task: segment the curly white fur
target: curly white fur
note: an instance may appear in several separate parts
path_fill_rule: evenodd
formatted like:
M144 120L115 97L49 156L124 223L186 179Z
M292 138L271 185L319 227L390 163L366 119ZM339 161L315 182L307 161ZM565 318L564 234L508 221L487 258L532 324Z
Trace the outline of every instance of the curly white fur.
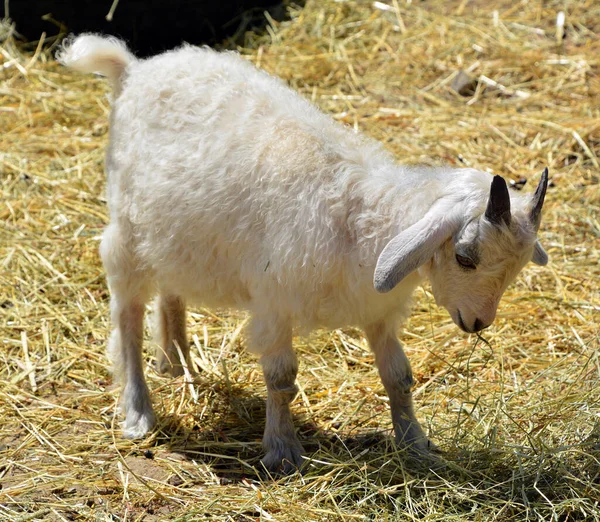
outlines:
M269 393L264 464L272 470L284 466L282 459L298 466L302 449L296 438L289 415L297 367L291 347L292 327L307 331L317 326L337 327L354 324L365 328L390 397L396 437L422 450L429 445L412 412L410 366L395 336L395 327L408 316L412 291L423 277L431 279L436 300L447 307L456 323L470 332L492 322L502 292L530 258L543 264L545 254L535 242L536 228L529 218L530 198L511 193L512 223L497 227L484 217L492 175L470 169L400 167L379 144L333 121L282 82L255 67L235 53L222 53L188 46L145 60L135 60L120 41L84 34L66 45L58 57L64 64L85 72L101 72L116 86L106 164L111 221L100 247L112 293L114 356L122 368L125 389L126 431L132 436L142 435L154 420L141 368L141 308L153 294L159 293L158 327L162 348L158 363L175 374L182 373L176 347L187 357L184 321L185 301L205 305L248 309L252 316L248 339L252 349L261 354ZM478 269L465 271L454 258L462 242L477 247Z

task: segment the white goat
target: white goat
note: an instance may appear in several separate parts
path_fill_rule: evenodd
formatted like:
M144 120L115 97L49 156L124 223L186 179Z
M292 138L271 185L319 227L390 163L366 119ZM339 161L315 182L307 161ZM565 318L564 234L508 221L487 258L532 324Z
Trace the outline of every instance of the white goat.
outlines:
M157 357L159 369L178 376L182 371L178 349L188 358L185 322L185 302L250 310L248 344L260 357L268 391L263 463L268 470L289 472L301 464L303 449L295 433L289 406L296 394L297 359L292 347L293 328L306 332L318 326L335 328L353 324L364 328L391 405L396 440L421 453L432 447L413 413L411 367L395 333L408 314L412 292L423 278L430 279L437 304L444 305L460 329L474 333L492 324L502 292L529 260L544 265L548 256L536 240L547 183L546 170L532 199L509 191L503 178L474 170L399 166L378 144L333 121L279 80L258 69L236 54L186 46L146 60L136 60L119 40L84 34L67 43L58 56L61 63L83 72L98 72L109 77L115 92L107 157L108 193L111 221L104 234L100 252L109 278L113 327L109 348L122 381L126 437L143 437L156 421L144 376L141 349L144 306L158 292L157 327L161 344Z

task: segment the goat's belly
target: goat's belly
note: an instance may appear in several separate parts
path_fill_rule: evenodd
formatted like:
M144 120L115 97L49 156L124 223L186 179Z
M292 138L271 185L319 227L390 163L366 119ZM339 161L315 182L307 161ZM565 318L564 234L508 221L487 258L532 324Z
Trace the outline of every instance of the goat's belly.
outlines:
M211 269L199 269L199 267L187 267L181 270L155 271L156 284L160 293L165 294L176 295L183 298L191 305L209 307L248 309L250 305L251 298L247 287L238 277L230 272L226 278L221 274L213 274Z

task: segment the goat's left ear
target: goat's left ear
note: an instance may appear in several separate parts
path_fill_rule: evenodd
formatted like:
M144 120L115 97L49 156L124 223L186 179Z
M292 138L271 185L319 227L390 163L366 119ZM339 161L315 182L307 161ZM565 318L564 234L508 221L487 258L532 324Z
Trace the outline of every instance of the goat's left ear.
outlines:
M543 266L547 265L548 261L548 256L546 252L539 242L536 240L532 257L532 262L537 265Z
M409 274L431 259L438 248L456 232L459 228L456 217L451 216L445 218L437 212L430 211L425 217L390 240L381 253L378 259L374 275L374 288L381 293L389 292Z

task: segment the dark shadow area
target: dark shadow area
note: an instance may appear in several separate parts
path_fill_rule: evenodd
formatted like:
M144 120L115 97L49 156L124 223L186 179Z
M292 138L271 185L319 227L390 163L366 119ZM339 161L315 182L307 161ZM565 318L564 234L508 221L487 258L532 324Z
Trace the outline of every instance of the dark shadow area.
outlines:
M186 459L204 463L219 477L223 484L237 483L246 478L254 480L267 478L260 461L264 453L261 444L266 418L266 389L264 396L258 396L239 386L212 382L212 386L217 389L219 396L213 407L215 411L210 423L205 420L196 422L190 429L189 424L183 425L177 417L159 417L160 433L155 439L156 445L164 446L170 451L179 454ZM308 455L329 444L329 436L319 431L317 427L303 416L294 415L294 422L300 439Z
M183 42L199 45L220 45L231 47L244 44L244 33L249 30L262 31L267 23L266 11L272 19L279 21L286 17L288 4L279 0L223 0L216 2L201 0L119 0L115 7L112 0L82 0L75 2L68 0L38 0L16 1L8 1L8 9L4 9L3 18L10 18L16 25L16 35L20 40L37 41L45 32L47 41L52 42L70 33L94 32L113 35L125 40L133 51L140 56L149 56L179 46ZM107 20L112 5L114 9L111 20Z
M208 465L224 484L236 483L246 479L256 480L269 478L260 461L263 455L261 442L266 418L266 396L258 396L237 385L216 384L209 378L206 382L206 386L212 386L218 394L210 419L199 421L190 428L189 422L184 425L177 417L159 417L159 433L155 440L156 446L162 446L186 459ZM335 465L343 464L358 468L367 462L372 471L381 464L391 461L404 471L396 476L397 480L404 481L404 472L417 476L424 476L431 473L431 463L415 457L395 446L391 432L368 431L353 432L350 425L345 433L323 430L304 415L292 414L300 441L304 448L307 461L301 472L307 474L322 473L324 469L329 469L328 463ZM204 379L200 376L199 381L204 385ZM373 468L372 460L378 462ZM432 469L440 467L437 462Z

